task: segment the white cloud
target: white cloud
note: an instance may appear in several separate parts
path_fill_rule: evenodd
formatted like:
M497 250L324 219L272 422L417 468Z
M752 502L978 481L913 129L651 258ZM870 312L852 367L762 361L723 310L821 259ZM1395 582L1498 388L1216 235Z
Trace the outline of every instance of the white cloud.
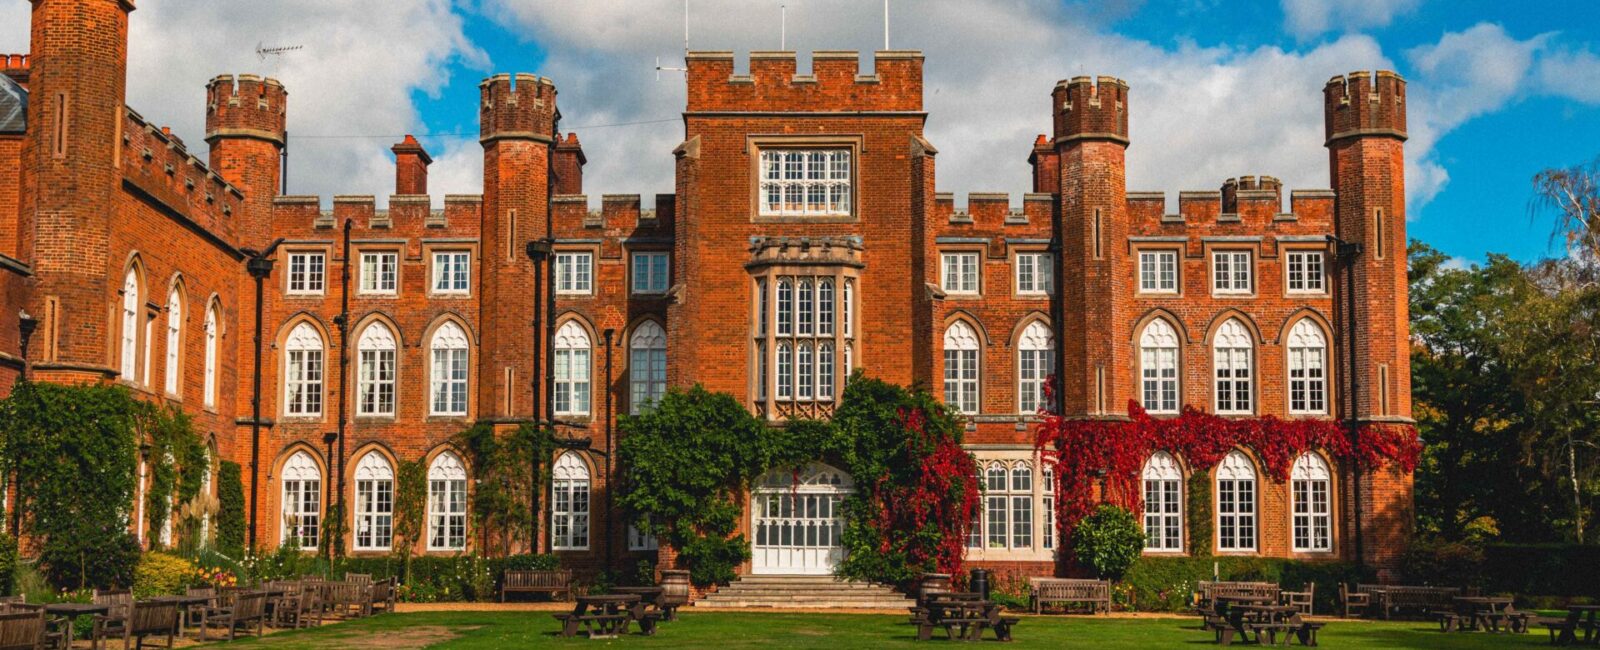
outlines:
M1547 92L1588 104L1600 104L1600 58L1593 51L1568 49L1548 53L1539 61L1538 76L1542 88Z
M1281 5L1285 15L1285 29L1301 38L1314 37L1330 31L1352 31L1387 26L1395 17L1413 11L1421 4L1421 0L1282 0Z
M7 54L27 53L29 51L31 3L15 0L0 2L0 53Z

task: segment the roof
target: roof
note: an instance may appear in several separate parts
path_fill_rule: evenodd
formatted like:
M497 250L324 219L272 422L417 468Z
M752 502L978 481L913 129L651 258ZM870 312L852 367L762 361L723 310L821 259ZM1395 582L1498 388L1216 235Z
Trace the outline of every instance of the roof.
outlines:
M0 75L0 133L22 133L26 131L26 119L28 92L5 75Z

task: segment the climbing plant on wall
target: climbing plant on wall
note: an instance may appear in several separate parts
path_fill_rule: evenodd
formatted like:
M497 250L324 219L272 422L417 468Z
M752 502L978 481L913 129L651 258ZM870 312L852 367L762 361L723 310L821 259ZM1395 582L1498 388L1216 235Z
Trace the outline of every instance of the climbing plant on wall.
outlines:
M1391 465L1409 473L1417 466L1422 446L1413 426L1390 424L1367 424L1358 428L1355 437L1339 422L1317 419L1284 420L1271 416L1251 418L1223 418L1186 406L1178 417L1160 419L1149 416L1137 402L1130 402L1128 421L1073 420L1045 412L1036 428L1036 448L1057 468L1057 523L1061 539L1070 539L1075 526L1094 508L1093 491L1097 480L1104 487L1101 499L1136 512L1141 510L1140 470L1148 456L1159 449L1182 455L1192 472L1206 474L1234 447L1247 447L1255 452L1268 476L1278 481L1287 481L1293 461L1306 451L1319 450L1365 471ZM1209 523L1200 538L1191 518L1191 545L1210 542ZM1191 504L1190 513L1210 510L1209 498L1201 509Z
M540 511L535 488L544 483L543 478L555 447L554 435L550 429L527 423L497 434L494 425L480 422L456 435L456 444L467 453L478 480L471 495L471 514L475 528L482 537L484 549L498 549L501 554L510 555L517 546L532 540L537 523L533 513Z
M135 401L131 418L136 436L143 447L148 474L148 487L145 494L146 527L151 533L151 546L162 545L161 535L154 533L166 529L175 502L188 504L201 492L209 465L206 448L200 434L195 431L190 417L177 408Z
M246 525L245 516L245 502L242 481L242 468L238 463L223 460L218 465L217 490L218 505L216 543L218 549L223 553L239 558L244 550Z

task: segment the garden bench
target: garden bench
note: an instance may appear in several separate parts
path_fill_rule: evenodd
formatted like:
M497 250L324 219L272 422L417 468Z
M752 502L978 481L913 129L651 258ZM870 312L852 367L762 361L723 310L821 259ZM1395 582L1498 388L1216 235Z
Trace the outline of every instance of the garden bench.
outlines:
M128 647L131 642L134 647L141 648L145 636L166 636L166 642L163 647L172 648L177 629L179 605L175 602L152 601L135 603L132 608L128 624L123 629L124 648Z
M43 646L46 636L46 620L44 610L36 611L14 611L0 615L0 650L32 650Z
M352 582L332 582L322 585L326 600L326 605L330 613L346 618L360 617L370 615L372 611L372 585Z
M559 570L509 570L504 573L501 586L501 601L505 602L509 593L550 593L553 599L556 594L565 594L569 599L572 595L572 571L563 569Z
M1045 603L1058 603L1070 606L1074 604L1088 604L1092 613L1108 612L1110 605L1110 586L1108 581L1081 579L1031 578L1030 585L1032 607L1036 614L1040 614Z
M1294 606L1298 608L1304 614L1311 615L1314 613L1315 591L1316 583L1308 583L1304 591L1284 591L1280 593L1283 604Z
M1455 596L1459 595L1461 590L1457 588L1399 585L1357 585L1357 591L1366 593L1376 600L1379 608L1385 619L1391 618L1394 613L1406 610L1414 611L1424 616L1428 616L1435 612L1453 610Z

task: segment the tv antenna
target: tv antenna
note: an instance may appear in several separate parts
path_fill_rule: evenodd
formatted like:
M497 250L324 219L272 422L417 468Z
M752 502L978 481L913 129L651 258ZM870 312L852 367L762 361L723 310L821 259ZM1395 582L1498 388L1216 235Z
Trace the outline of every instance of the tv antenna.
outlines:
M786 4L780 4L780 50L786 51Z
M684 0L684 34L683 41L684 43L685 67L665 67L661 65L659 56L656 57L656 77L659 82L661 71L668 71L687 72L687 55L689 51L689 0Z
M303 49L304 45L266 47L259 41L254 51L260 60L264 61L270 56L275 57L279 57L287 53Z
M884 45L883 47L886 51L890 49L890 13L889 0L884 0L883 6L884 8Z

